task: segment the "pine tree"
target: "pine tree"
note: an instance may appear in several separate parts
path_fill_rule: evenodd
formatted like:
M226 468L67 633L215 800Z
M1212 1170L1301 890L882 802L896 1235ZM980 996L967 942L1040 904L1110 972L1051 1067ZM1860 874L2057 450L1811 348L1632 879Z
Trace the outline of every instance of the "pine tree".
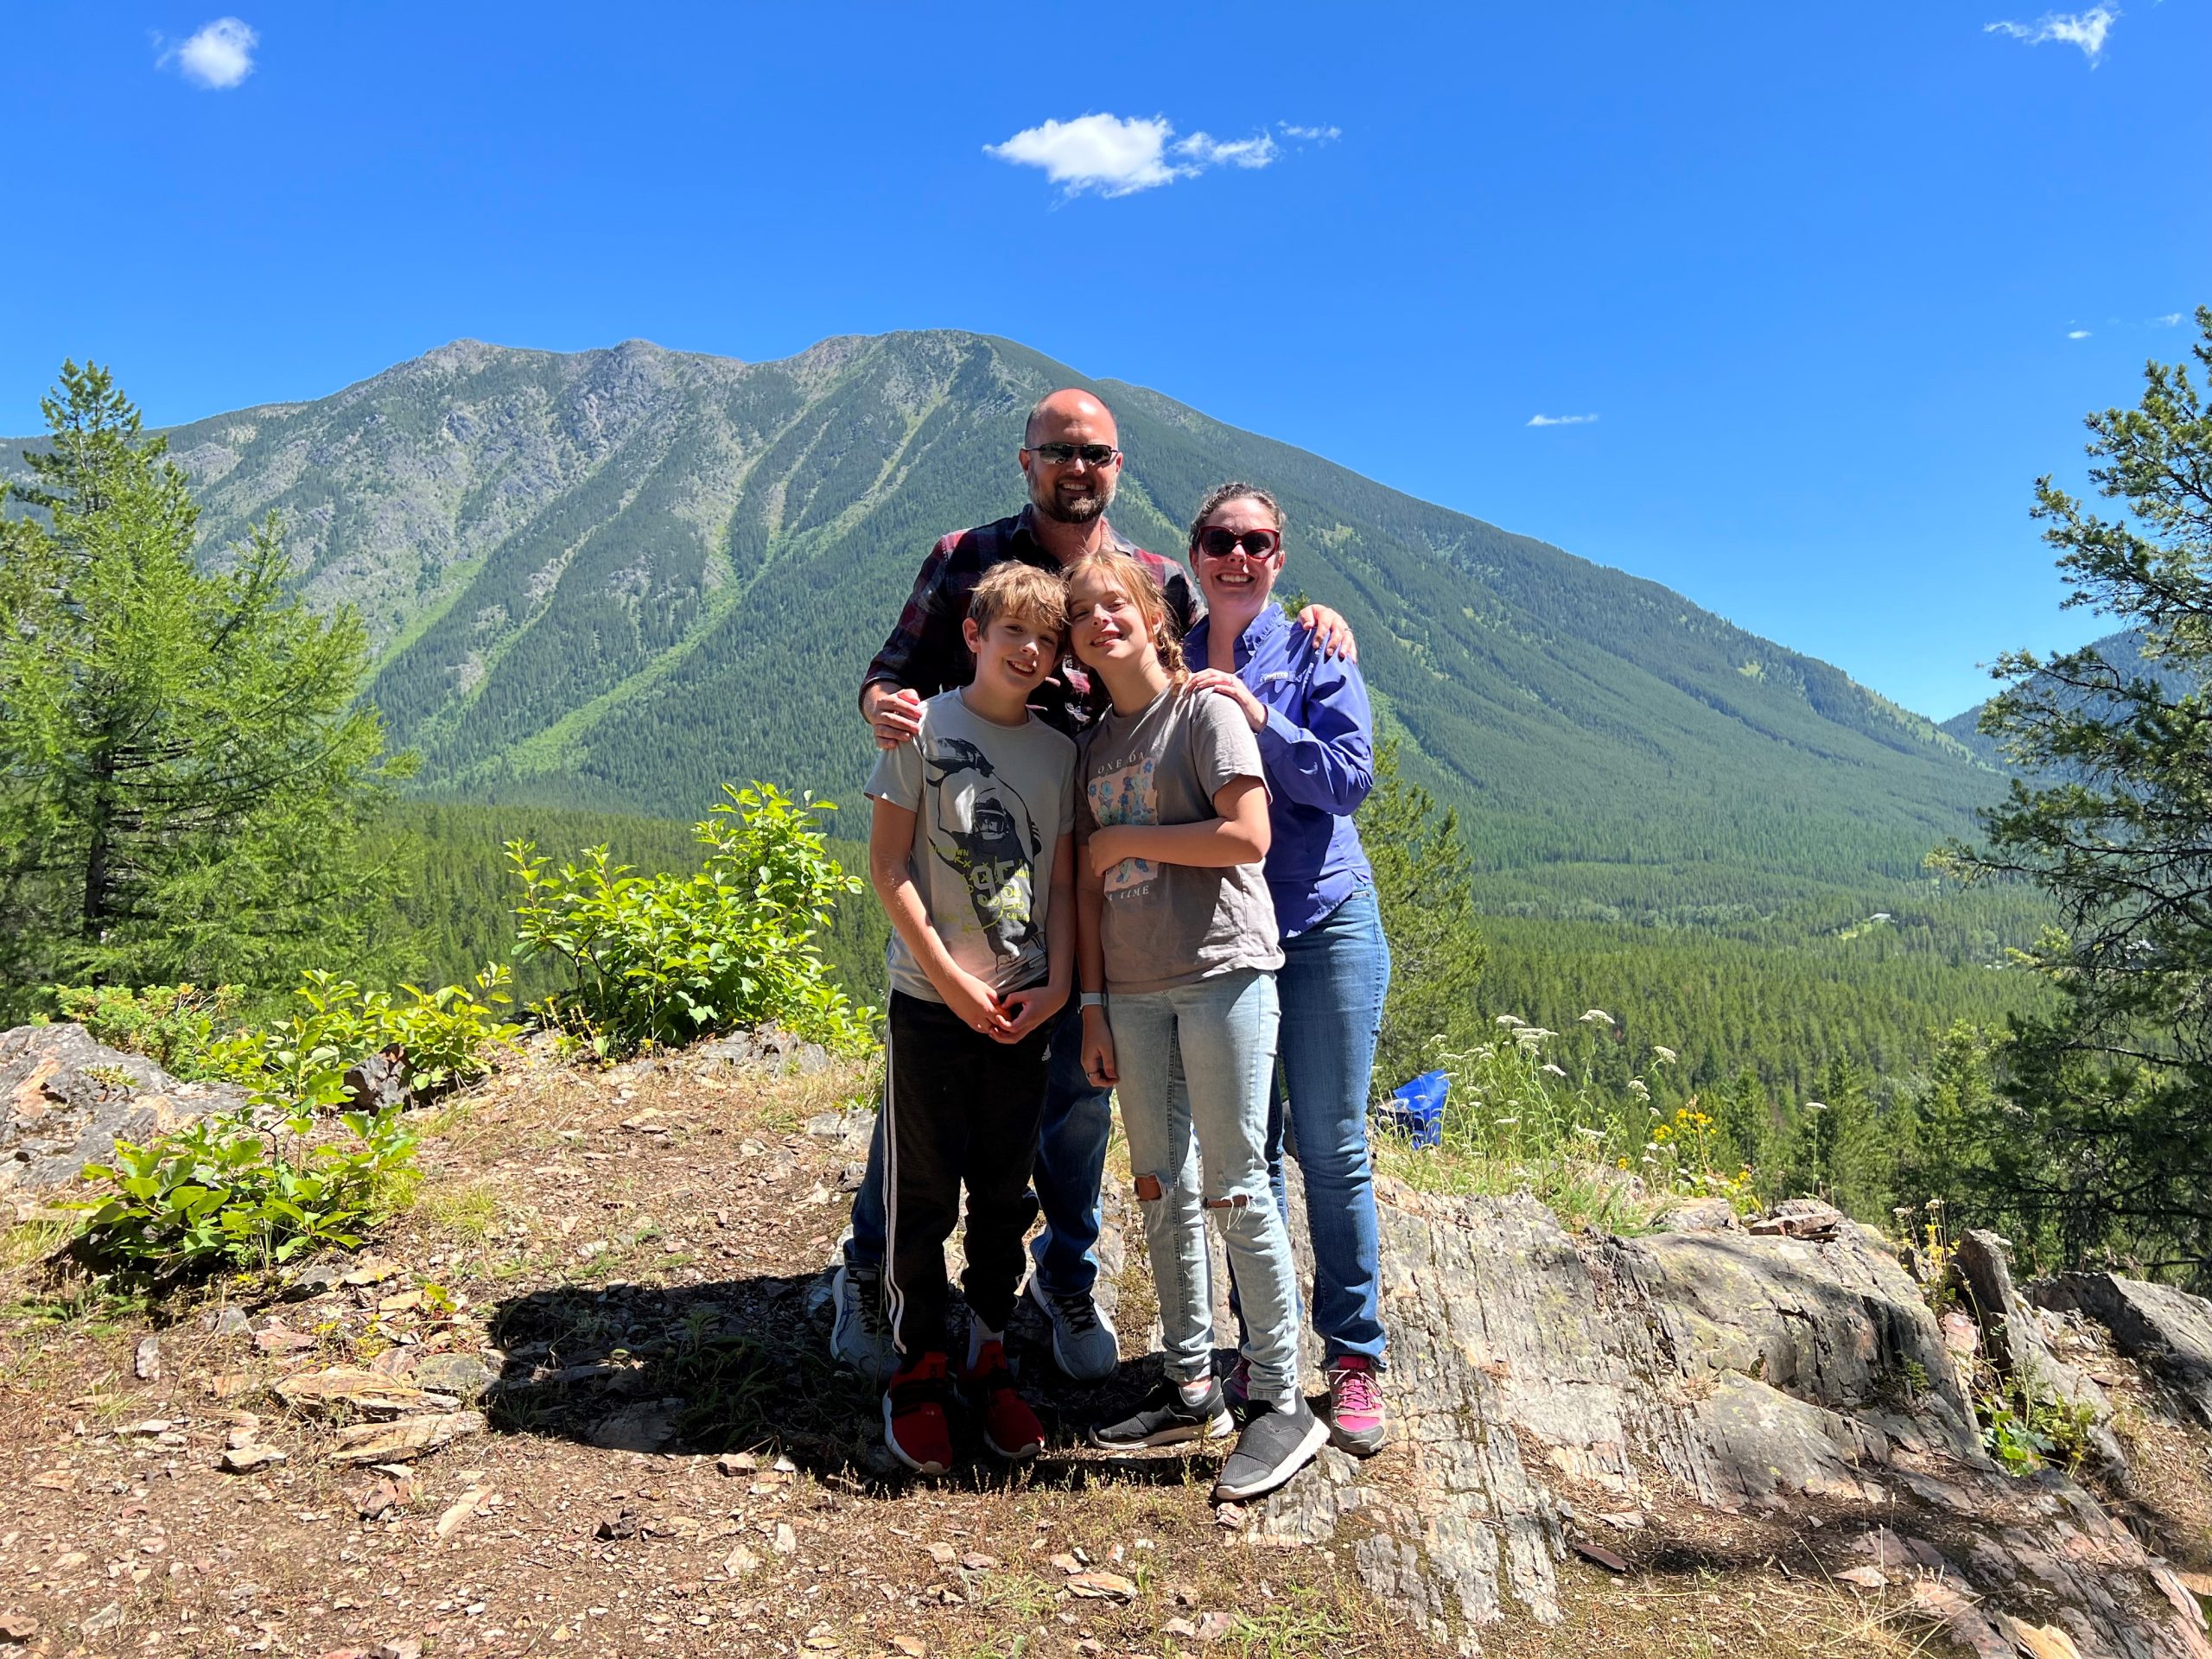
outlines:
M2201 1281L2212 1268L2212 385L2200 391L2188 365L2149 364L2140 404L2089 416L2091 481L2124 512L2107 520L2043 477L2034 509L2070 591L2067 604L2088 607L2140 630L2145 671L2108 662L2094 646L2047 659L2024 652L2003 657L1995 671L2008 682L1980 721L2020 772L2004 803L1984 814L1985 845L1947 849L1947 862L1967 873L2025 877L2056 899L2063 920L2026 957L2062 995L2056 1014L2017 1020L2006 1060L2020 1119L2014 1134L1989 1147L1985 1175L2001 1195L2009 1230L2044 1255L2075 1262L2108 1249ZM2194 359L2212 378L2212 308L2199 308Z
M1439 812L1429 792L1405 779L1398 767L1398 741L1391 736L1380 744L1376 758L1374 787L1357 816L1361 838L1374 870L1383 926L1392 955L1392 978L1373 1071L1377 1088L1386 1090L1424 1070L1431 1062L1433 1039L1469 1047L1480 1033L1481 1020L1475 996L1488 952L1476 922L1470 856L1454 810Z
M350 611L318 618L295 593L273 518L236 550L227 572L203 575L193 558L197 513L182 474L104 368L66 363L56 391L43 401L51 446L25 454L35 482L16 493L40 516L9 521L0 544L0 1003L19 1009L40 984L69 977L136 983L183 979L268 988L320 957L357 969L375 938L376 876L355 857L357 837L382 780L404 767L385 759L377 713L355 702L367 663L365 633Z

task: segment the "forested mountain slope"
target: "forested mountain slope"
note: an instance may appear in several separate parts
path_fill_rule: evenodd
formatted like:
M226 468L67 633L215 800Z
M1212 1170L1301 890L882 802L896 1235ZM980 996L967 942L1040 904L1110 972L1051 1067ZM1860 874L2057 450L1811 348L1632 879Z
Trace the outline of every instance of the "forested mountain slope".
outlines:
M854 799L871 753L852 707L857 680L936 533L1006 513L1022 499L1012 456L1025 406L1053 385L1092 384L1119 414L1128 461L1115 523L1146 545L1174 551L1184 515L1209 483L1236 474L1276 490L1292 518L1286 583L1344 610L1358 630L1368 676L1408 739L1407 772L1462 809L1496 907L1687 915L1903 880L1997 781L1961 742L1821 663L1742 631L1669 590L1400 493L1301 450L1220 424L1155 391L1086 378L1008 340L932 332L830 340L791 359L753 365L635 343L567 355L454 342L324 399L219 415L173 430L174 452L196 483L210 559L267 512L279 513L308 593L360 607L380 653L372 694L400 739L423 753L422 788L442 795L696 816L722 779L760 777Z
M2167 665L2152 663L2143 656L2144 635L2142 630L2132 628L2109 634L2091 643L2089 647L2125 678L2146 675L2156 683L2178 687L2182 677ZM1988 703L1987 699L1942 722L1940 728L1992 765L2003 765L1996 741L1980 733L1978 725Z

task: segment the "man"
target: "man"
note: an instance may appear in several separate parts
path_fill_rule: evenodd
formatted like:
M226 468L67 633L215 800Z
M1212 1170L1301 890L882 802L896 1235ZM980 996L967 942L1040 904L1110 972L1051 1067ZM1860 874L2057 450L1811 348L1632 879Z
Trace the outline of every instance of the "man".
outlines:
M988 569L1012 558L1051 571L1101 548L1115 548L1142 561L1160 582L1179 631L1196 620L1194 589L1181 565L1136 547L1115 533L1105 518L1122 464L1115 417L1090 393L1066 388L1042 397L1030 411L1017 461L1027 480L1030 502L1017 516L943 537L925 559L901 616L865 674L859 704L880 749L913 741L925 698L969 682L975 665L961 630L976 584ZM1108 1091L1094 1087L1082 1072L1080 1009L1072 1000L1058 1018L1050 1041L1050 1078L1033 1178L1046 1226L1035 1242L1028 1293L1051 1321L1054 1361L1072 1378L1095 1381L1111 1373L1118 1361L1116 1332L1094 1299L1100 1183L1111 1122ZM880 1294L886 1231L882 1181L883 1142L880 1121L836 1276L832 1354L879 1381L895 1362ZM1036 692L1031 705L1049 725L1072 736L1083 722L1079 683L1058 669ZM1351 634L1338 614L1312 606L1300 616L1336 654L1354 655Z

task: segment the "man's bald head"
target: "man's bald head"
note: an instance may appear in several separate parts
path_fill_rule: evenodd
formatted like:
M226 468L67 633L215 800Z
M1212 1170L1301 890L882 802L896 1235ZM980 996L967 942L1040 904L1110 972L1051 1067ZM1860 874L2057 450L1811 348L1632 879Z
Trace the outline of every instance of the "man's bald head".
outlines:
M1018 461L1027 479L1032 504L1046 518L1062 524L1083 525L1100 518L1112 501L1120 465L1116 425L1109 410L1094 395L1071 387L1053 391L1039 400L1030 411ZM1052 460L1039 453L1040 446L1057 446L1052 454L1064 459Z
M1071 441L1071 429L1081 428L1081 435L1072 441L1104 442L1117 447L1117 429L1111 411L1093 395L1079 389L1068 388L1051 391L1033 405L1025 425L1024 448L1033 448L1040 442Z

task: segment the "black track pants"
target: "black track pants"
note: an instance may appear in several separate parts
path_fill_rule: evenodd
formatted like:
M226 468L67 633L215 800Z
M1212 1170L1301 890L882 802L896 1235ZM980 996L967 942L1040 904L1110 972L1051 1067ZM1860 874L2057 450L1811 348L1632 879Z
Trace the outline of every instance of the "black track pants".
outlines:
M946 1349L944 1325L949 1294L943 1251L958 1218L961 1185L968 1186L963 1292L970 1311L989 1329L1004 1331L1025 1268L1024 1239L1039 1211L1029 1188L1046 1086L1050 1020L1017 1045L1001 1044L973 1031L945 1006L893 991L890 998L886 1100L887 1287L894 1342L904 1357Z

